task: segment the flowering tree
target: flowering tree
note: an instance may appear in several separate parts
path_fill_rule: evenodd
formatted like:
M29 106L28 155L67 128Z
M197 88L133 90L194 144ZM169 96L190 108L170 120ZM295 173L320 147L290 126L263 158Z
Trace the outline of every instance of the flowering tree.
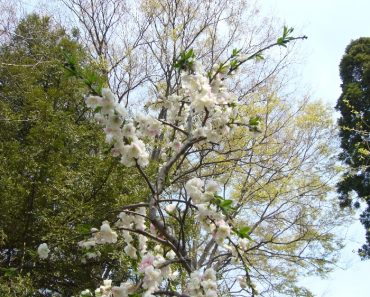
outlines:
M115 222L103 221L100 229L92 228L92 237L79 243L90 259L97 256L93 250L97 245L115 244L121 237L125 243L124 252L131 260L130 278L120 284L113 284L109 277L94 293L98 296L212 296L227 295L256 296L258 292L251 274L251 265L247 252L255 249L253 236L261 223L266 221L264 216L271 205L275 204L274 199L268 203L260 220L251 225L245 223L246 188L240 187L239 198L234 183L239 178L233 175L244 165L248 150L246 143L261 132L261 117L246 112L245 105L239 103L236 96L227 91L226 80L234 74L243 63L258 56L262 50L248 56L235 48L229 58L206 72L196 60L194 53L191 49L182 53L175 61L174 66L180 74L177 86L171 94L165 94L145 103L147 114L129 113L109 89L91 85L95 94L87 97L86 104L94 111L96 120L104 126L107 142L111 144L112 152L124 166L136 168L145 182L149 192L141 203L123 206ZM294 215L294 208L284 209L285 202L268 214L268 218L280 216L288 210L294 220L287 225L298 224L306 215ZM283 36L266 48L286 45L289 41L297 39L290 36L292 29L284 28ZM293 238L295 232L281 224L280 228L271 238L272 244L277 235L288 231ZM47 257L47 244L39 248L40 256ZM307 231L301 233L292 242L304 241ZM299 252L309 257L304 250L310 242ZM146 170L150 162L155 169ZM82 295L92 295L87 289ZM239 142L241 132L245 134ZM258 246L265 244L259 241ZM235 166L220 166L222 164Z

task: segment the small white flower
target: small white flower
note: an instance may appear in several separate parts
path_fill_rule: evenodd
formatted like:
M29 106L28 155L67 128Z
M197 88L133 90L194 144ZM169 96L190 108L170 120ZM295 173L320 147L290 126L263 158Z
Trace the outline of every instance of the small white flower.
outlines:
M245 238L239 238L238 243L239 246L242 250L246 250L249 242L250 241Z
M158 244L158 246L157 244L154 248L154 251L159 254L163 254L163 250L162 246Z
M185 189L192 199L194 203L200 203L202 196L202 191L203 183L201 179L197 178L193 178L187 182L185 186Z
M174 212L176 208L176 204L170 204L166 206L165 209L168 213L172 213Z
M124 230L122 231L122 235L126 243L129 244L133 241L133 239L129 232Z
M38 254L41 259L45 259L48 258L48 255L50 251L46 243L41 243L43 244L40 244L37 250Z
M99 239L100 243L113 243L117 242L117 233L115 232L111 229L108 221L104 221L101 226L100 231L97 236Z
M206 191L210 192L215 193L217 192L219 188L219 184L216 182L212 180L208 182L205 188L206 190Z
M92 294L90 290L88 289L85 290L81 292L81 296L85 297L86 296L92 296Z
M214 269L212 268L208 268L210 269L205 270L204 274L204 278L207 280L217 281L216 280L216 273Z
M112 280L107 279L103 281L103 284L105 288L110 288L112 283Z
M214 236L217 243L221 244L226 237L230 236L231 230L230 226L223 220L220 220L216 222L217 228L217 230Z
M137 257L136 251L137 253L137 251L135 247L130 244L128 244L124 249L125 253L130 257L134 259L138 258Z
M247 287L247 283L245 278L240 276L239 275L238 280L239 284L242 289L245 289Z
M139 265L139 272L144 272L145 270L148 266L152 266L154 261L154 256L152 254L148 253L142 259Z
M174 251L173 250L169 251L166 255L166 257L170 260L171 260L175 259L176 255Z
M94 238L90 238L90 239L86 241L82 241L78 242L78 245L83 248L90 249L90 248L95 246L96 244L96 242Z
M135 288L134 284L132 282L129 281L121 284L119 287L117 286L112 287L112 291L113 297L128 297L129 295L129 294L133 293L133 292Z
M109 101L114 102L115 100L114 94L112 92L109 88L103 88L102 90L102 94L103 98L109 100Z
M97 106L101 104L101 102L102 98L98 96L90 96L86 98L86 103L87 107L91 108L95 108Z

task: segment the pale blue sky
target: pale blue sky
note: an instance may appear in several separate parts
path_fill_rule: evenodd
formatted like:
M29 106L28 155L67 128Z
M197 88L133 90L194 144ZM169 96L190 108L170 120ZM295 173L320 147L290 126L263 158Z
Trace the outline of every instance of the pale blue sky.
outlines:
M334 104L340 93L340 81L338 73L338 65L346 47L351 40L363 36L370 36L370 0L295 0L259 0L265 11L274 13L276 16L285 21L286 25L293 27L300 33L307 35L308 39L303 43L304 51L304 58L308 62L302 69L303 79L311 85L313 93L317 98L321 98Z
M308 85L313 97L322 99L334 106L341 92L340 86L341 82L338 73L338 65L346 47L351 40L364 36L370 37L370 0L305 0L260 0L264 10L273 12L289 26L295 27L298 32L307 35L308 39L304 42L305 64L299 66L303 81ZM341 265L346 266L347 270L339 269L329 275L328 279L312 278L305 279L303 283L319 297L370 297L370 261L361 262L353 250L357 250L360 245L364 240L364 231L362 226L358 223L351 226L347 232L347 247L343 250Z

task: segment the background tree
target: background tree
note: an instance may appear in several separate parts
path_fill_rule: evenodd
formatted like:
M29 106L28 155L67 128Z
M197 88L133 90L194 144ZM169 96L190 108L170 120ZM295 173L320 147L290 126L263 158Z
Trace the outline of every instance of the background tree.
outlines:
M0 49L0 192L0 296L48 296L53 292L68 296L78 293L88 284L97 286L106 272L119 278L125 274L126 261L122 263L122 255L107 248L97 251L101 256L89 254L78 248L77 242L95 225L106 219L115 217L115 206L137 199L143 192L136 180L136 173L118 166L116 160L106 154L109 148L104 143L104 135L91 120L91 114L85 107L82 96L87 92L86 81L73 77L68 77L63 65L67 59L79 61L88 77L93 80L104 82L97 74L91 78L92 73L96 73L96 65L90 63L82 47L60 27L53 24L50 18L31 15L19 22L9 41L3 44ZM36 250L40 242L47 242L55 256L46 261L38 259ZM94 258L87 263L86 257Z
M370 257L370 141L370 38L361 38L351 42L347 47L340 64L340 74L342 81L342 93L338 100L336 108L341 114L339 120L341 144L342 152L339 157L342 161L349 166L341 181L338 184L338 192L340 195L340 201L343 206L347 206L352 204L352 200L349 192L354 191L359 199L366 202L366 208L361 215L360 219L365 228L367 243L359 251L360 256L364 258ZM358 201L353 204L358 208L360 204Z
M346 222L345 215L340 213L338 208L333 205L335 199L328 197L328 193L334 190L333 178L337 175L334 154L337 150L332 140L335 136L335 129L330 115L333 111L319 102L311 102L307 99L294 103L282 99L265 89L266 101L257 96L249 98L245 116L251 117L255 114L261 115L261 131L247 141L243 135L249 134L246 128L240 128L239 136L229 144L235 159L228 162L219 156L220 166L213 167L212 172L220 175L224 188L231 188L231 197L237 201L238 209L235 213L250 228L249 233L253 240L244 253L249 265L251 278L255 280L263 296L272 296L278 292L285 296L309 296L309 291L296 285L299 276L313 273L323 275L332 269L336 259L336 253L341 247L340 241L333 240L336 236L332 229ZM212 164L211 158L202 162Z

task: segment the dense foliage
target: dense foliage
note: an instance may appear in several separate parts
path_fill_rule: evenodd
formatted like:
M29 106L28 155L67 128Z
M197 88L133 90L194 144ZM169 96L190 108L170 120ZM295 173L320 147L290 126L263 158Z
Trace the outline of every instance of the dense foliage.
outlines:
M349 166L338 186L338 190L342 205L351 205L350 191L355 191L359 199L366 202L366 208L362 214L360 219L366 230L366 235L367 243L359 251L360 255L365 258L370 256L370 38L361 38L351 42L346 49L345 53L340 64L340 74L342 81L342 93L337 103L336 107L341 114L339 121L342 153L339 158ZM360 204L358 201L353 204L359 208Z
M124 274L126 265L121 265L121 255L113 254L109 247L100 250L101 256L84 264L84 253L78 247L77 243L90 228L104 220L115 216L115 207L127 200L134 201L140 194L140 185L135 179L135 174L117 165L117 161L105 153L109 148L104 145L104 136L98 127L89 120L91 114L87 111L82 96L87 92L86 82L74 77L68 77L63 65L66 58L79 60L86 73L90 73L94 65L89 64L82 47L67 35L63 28L55 26L49 18L31 15L20 22L10 41L0 47L0 192L0 296L10 296L47 295L52 291L67 296L80 292L89 284L96 287L105 273L116 274L119 279ZM54 256L47 261L37 258L37 248L41 241L47 243Z

